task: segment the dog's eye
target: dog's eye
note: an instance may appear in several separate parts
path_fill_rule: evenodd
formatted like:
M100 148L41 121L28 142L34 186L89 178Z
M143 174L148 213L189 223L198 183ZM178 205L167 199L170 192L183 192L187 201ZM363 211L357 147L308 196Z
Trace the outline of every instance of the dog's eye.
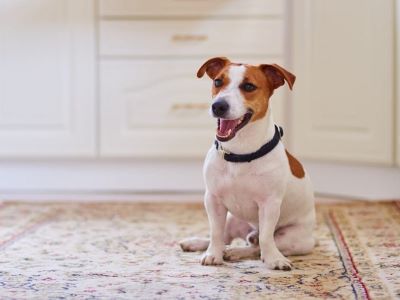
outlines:
M214 86L217 87L217 88L222 86L223 84L223 83L222 79L215 79L214 82Z
M241 87L244 91L249 92L251 92L257 89L257 87L251 83L245 83L241 85Z

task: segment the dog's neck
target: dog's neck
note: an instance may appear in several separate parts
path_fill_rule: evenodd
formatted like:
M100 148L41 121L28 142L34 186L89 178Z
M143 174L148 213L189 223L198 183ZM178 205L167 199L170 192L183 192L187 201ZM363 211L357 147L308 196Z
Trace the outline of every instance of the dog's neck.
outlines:
M264 117L254 122L249 123L245 127L238 131L236 135L233 139L226 142L220 142L224 150L237 154L246 154L254 152L260 149L261 147L272 139L275 133L275 125L270 107Z

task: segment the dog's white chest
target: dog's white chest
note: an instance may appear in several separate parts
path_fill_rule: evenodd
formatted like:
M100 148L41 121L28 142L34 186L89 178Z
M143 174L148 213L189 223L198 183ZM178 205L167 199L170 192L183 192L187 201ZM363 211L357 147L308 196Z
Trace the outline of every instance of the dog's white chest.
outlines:
M276 182L276 178L281 178L271 175L277 173L264 167L268 163L262 159L254 163L227 163L218 156L218 152L210 153L205 165L205 178L208 191L222 201L225 206L233 215L254 225L258 225L258 204L268 198L271 192L276 191L277 187ZM275 167L270 165L268 166L273 168Z
M243 194L244 195L229 193L229 192L222 195L223 199L222 201L227 208L230 213L235 216L250 223L255 226L259 225L258 224L258 207L256 202L250 198Z

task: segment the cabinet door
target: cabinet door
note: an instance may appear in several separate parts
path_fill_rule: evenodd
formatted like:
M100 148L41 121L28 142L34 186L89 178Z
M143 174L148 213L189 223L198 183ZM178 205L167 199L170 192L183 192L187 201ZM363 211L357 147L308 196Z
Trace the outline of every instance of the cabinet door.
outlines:
M0 157L79 156L94 155L95 150L94 79L94 10L93 1L69 0L3 0L0 4Z
M393 48L394 44L393 33L393 11L394 5L393 1L356 0L352 1L342 0L303 0L294 2L294 71L297 77L293 102L292 136L294 151L303 156L314 159L389 164L393 163L393 103Z
M152 60L128 61L105 61L100 64L101 74L100 80L101 92L101 156L177 156L204 155L212 142L214 122L208 115L208 107L211 98L210 94L211 82L205 78L199 80L194 76L198 66L198 60L177 60L172 59L156 61Z

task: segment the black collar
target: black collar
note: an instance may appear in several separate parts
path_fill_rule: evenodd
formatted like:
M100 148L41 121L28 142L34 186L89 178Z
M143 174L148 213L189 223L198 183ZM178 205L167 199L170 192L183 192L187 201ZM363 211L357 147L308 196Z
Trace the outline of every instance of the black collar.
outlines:
M272 139L256 151L252 153L244 154L236 154L228 152L222 148L220 144L216 139L215 143L216 149L222 153L225 160L229 162L234 162L238 163L245 162L250 162L263 156L270 152L276 147L280 140L283 135L283 131L282 127L275 125L275 133Z

